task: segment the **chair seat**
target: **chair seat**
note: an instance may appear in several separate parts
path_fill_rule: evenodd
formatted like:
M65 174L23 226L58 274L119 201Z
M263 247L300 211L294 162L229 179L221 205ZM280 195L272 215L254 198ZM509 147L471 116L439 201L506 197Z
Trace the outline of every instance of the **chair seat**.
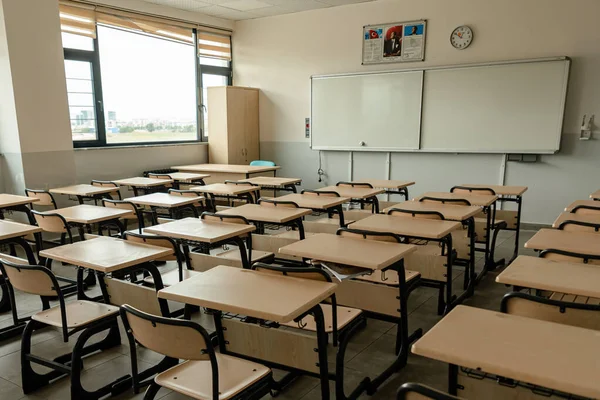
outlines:
M120 308L109 305L89 301L79 300L65 304L67 324L67 329L78 328L107 317L118 314ZM51 326L62 327L61 315L59 306L54 307L37 313L31 316L32 319L46 324Z
M166 287L172 286L179 282L179 269L174 269L162 274L161 275L163 286ZM183 280L185 280L201 274L203 272L186 269L183 269ZM154 281L152 276L147 276L149 277L144 278L144 282L148 284L153 285Z
M600 299L591 297L581 296L574 295L556 292L554 292L548 297L552 300L577 303L595 305L600 305Z
M241 261L241 255L239 249L233 249L214 255L217 257L222 258L228 260L237 261ZM256 250L252 250L252 263L257 262L263 261L269 258L274 257L274 253L264 251Z
M366 275L360 276L356 278L358 280L387 285L390 286L399 286L399 280L398 273L393 270L389 270L384 273L380 270L376 270L370 275ZM420 273L416 271L405 270L405 279L407 283L408 283L420 276Z
M362 310L338 305L337 308L337 330L339 331L362 314ZM286 326L316 332L316 324L313 315L308 315L301 320L300 324L293 321L282 324ZM329 333L333 332L333 306L329 304L320 304L323 311L325 324L325 331Z
M186 361L156 376L154 381L160 386L190 397L203 400L212 400L212 374L210 361ZM233 397L270 374L270 369L260 364L227 355L216 353L219 375L219 399L225 400Z

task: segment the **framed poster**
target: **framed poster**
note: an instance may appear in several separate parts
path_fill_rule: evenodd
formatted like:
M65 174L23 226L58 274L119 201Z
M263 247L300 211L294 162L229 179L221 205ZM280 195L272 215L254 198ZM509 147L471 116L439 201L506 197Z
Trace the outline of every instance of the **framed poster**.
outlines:
M426 20L414 21L372 25L363 26L363 41L362 64L375 64L399 62L423 61L425 52Z

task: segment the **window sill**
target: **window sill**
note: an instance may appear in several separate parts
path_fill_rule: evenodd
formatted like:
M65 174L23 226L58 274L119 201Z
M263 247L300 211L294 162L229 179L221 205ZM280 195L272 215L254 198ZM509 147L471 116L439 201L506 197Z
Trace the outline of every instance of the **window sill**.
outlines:
M74 148L75 151L102 150L125 149L139 148L158 147L190 146L199 145L208 145L208 142L202 141L197 141L193 142L171 143L144 144L131 144L115 145L92 147L84 147Z

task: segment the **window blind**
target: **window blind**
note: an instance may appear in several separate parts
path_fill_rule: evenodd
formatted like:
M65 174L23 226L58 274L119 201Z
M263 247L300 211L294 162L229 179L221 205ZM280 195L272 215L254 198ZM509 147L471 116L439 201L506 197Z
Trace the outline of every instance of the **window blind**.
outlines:
M96 38L96 14L93 8L88 8L76 7L60 4L60 15L61 31L67 33L94 38Z
M199 56L204 57L208 57L221 59L231 61L231 40L230 36L222 35L210 32L199 31L198 32L198 48Z

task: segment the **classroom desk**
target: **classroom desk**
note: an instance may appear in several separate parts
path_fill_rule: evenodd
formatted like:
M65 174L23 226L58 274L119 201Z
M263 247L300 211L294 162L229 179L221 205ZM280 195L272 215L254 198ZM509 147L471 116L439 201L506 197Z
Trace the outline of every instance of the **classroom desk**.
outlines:
M144 193L159 189L173 183L175 181L168 179L158 179L142 177L134 177L132 178L127 178L113 181L116 185L129 187L134 191L134 196L138 196L140 191L144 192Z
M120 209L89 205L78 205L75 206L46 211L44 214L60 214L70 225L75 225L78 229L81 240L84 240L84 227L96 223L103 224L109 222L114 224L119 228L121 235L124 231L124 228L119 219L132 213L131 211Z
M581 214L600 214L600 203L596 200L578 200L573 202L563 210L566 212Z
M285 191L290 191L297 194L296 186L302 182L302 179L298 178L271 177L264 176L253 177L255 178L244 179L240 182L247 182L259 186L264 189L269 189Z
M277 207L271 207L254 204L247 204L217 212L217 214L241 216L258 225L257 227L260 232L264 231L262 224L267 223L286 226L285 225L297 226L300 240L305 238L303 222L302 218L307 215L311 215L311 210L299 208Z
M586 227L589 227L598 231L600 230L600 212L595 214L581 213L574 214L576 213L562 212L557 218L554 222L552 227L557 229L561 229L566 226L571 225L578 225Z
M204 200L202 196L193 197L173 195L166 193L153 193L149 194L125 199L127 201L137 205L150 207L153 215L156 221L156 208L164 208L169 209L170 217L175 219L180 211L187 209L191 210L195 217L199 217L197 209L194 205L199 201Z
M0 219L4 219L4 211L14 211L21 212L25 213L28 218L29 223L32 225L36 225L35 219L31 213L31 209L28 207L33 203L40 201L38 198L8 194L0 194Z
M215 246L232 242L239 247L242 264L246 270L250 268L249 257L246 251L246 247L241 237L256 230L256 226L219 222L209 222L196 218L186 218L175 221L145 228L145 232L176 239L184 245L184 254L189 265L189 248L188 244L201 243Z
M50 189L49 192L54 194L58 194L72 196L76 197L79 203L80 204L84 204L84 199L93 199L95 200L103 198L112 198L107 195L115 190L115 187L110 187L96 186L88 184L79 184L77 185Z
M276 176L276 171L282 167L278 166L259 166L219 164L198 164L196 165L172 166L172 168L180 171L204 173L208 173L212 176L204 181L208 184L213 183L222 183L227 180L238 181L254 177L263 176Z
M472 206L480 206L486 215L486 227L488 234L486 235L485 246L483 249L475 247L475 251L482 251L485 255L485 263L482 271L477 277L478 282L486 275L489 270L493 270L499 265L501 260L497 264L494 260L494 247L492 241L492 232L495 221L496 209L496 203L498 199L498 195L473 195L461 193L439 192L427 192L413 200L420 201L427 198L449 200L451 201L464 200L468 201Z
M600 382L597 378L600 374L600 336L597 331L496 312L472 307L458 306L437 324L412 346L413 353L449 364L449 392L456 396L459 374L459 367L468 369L480 377L483 372L567 393L590 398L600 398ZM464 381L470 379L461 374Z
M409 200L408 190L408 186L412 186L416 183L413 181L392 180L378 179L361 179L352 181L352 183L366 183L370 184L374 188L380 188L385 189L385 194L397 194L403 196L405 200Z
M211 203L215 206L217 197L232 198L232 197L236 198L245 199L249 203L255 203L255 195L258 199L261 187L259 186L249 186L232 184L218 183L214 183L201 186L193 186L188 189L194 191L195 191L203 194L211 198Z
M280 253L305 259L317 260L328 269L325 263L332 263L379 272L391 269L397 272L398 280L397 293L391 298L399 313L399 318L392 319L398 324L397 339L397 356L393 363L374 379L367 378L361 382L357 388L353 390L352 397L357 396L365 390L375 390L394 373L406 365L409 344L422 334L422 330L418 330L409 336L408 331L408 311L407 304L409 291L407 283L407 273L404 267L404 258L417 250L417 246L411 245L353 238L330 234L321 233L310 236L306 239L290 244L279 249ZM362 295L364 291L356 290L355 282L344 279L340 284L337 298L338 304L342 304L368 311L373 311L371 301L367 300L361 304ZM345 399L343 384L343 377L338 376L336 382L336 398ZM418 273L410 271L412 281L418 278ZM345 351L345 346L342 341L338 346ZM377 285L380 290L389 289L385 286ZM370 314L374 318L382 319L380 315ZM380 301L384 293L380 292L378 297ZM364 281L360 281L359 286L364 286ZM389 318L382 318L389 322L393 321ZM352 293L351 297L346 295Z
M384 189L367 188L346 186L328 186L322 188L316 189L316 191L335 192L342 197L347 197L351 199L351 201L360 201L362 205L365 202L373 204L373 213L379 213L379 203L377 197L378 194L384 193Z
M600 268L596 265L558 261L535 257L521 255L516 259L501 273L496 277L496 282L503 284L519 287L549 291L594 298L600 298Z
M514 186L498 185L476 184L463 184L459 186L478 188L491 189L499 196L497 201L501 203L508 202L516 203L517 207L516 216L513 210L496 210L496 217L507 221L507 227L505 230L515 231L515 243L513 255L507 263L508 265L518 256L520 231L522 210L522 198L524 193L528 190L528 186ZM500 260L495 264L505 264L505 260ZM517 218L514 224L510 222L510 218Z
M159 291L158 297L164 299L217 310L213 315L221 353L225 354L230 353L227 348L231 343L224 338L229 333L224 331L221 316L222 312L245 315L254 318L282 323L290 322L309 313L314 315L317 327L317 349L322 399L329 399L329 379L327 355L327 337L325 330L323 314L319 303L328 298L335 292L336 285L332 283L283 276L225 266L218 266L205 272L200 276L191 278Z
M371 216L355 222L351 225L352 229L357 229L366 231L385 232L393 233L406 238L439 242L447 246L446 249L453 249L451 233L461 228L461 223L453 221L447 221L424 219L399 217L380 214L375 214ZM470 290L466 289L461 295L454 299L452 292L452 276L453 252L446 250L446 283L436 281L424 280L427 285L435 287L441 290L446 286L446 298L444 306L444 312L447 313L454 305L459 303L465 298L470 296Z
M541 229L525 244L525 248L536 250L545 250L550 249L568 252L596 259L600 258L600 236L594 233L567 231L552 229Z
M474 290L474 285L477 280L475 269L475 224L474 217L481 212L481 207L477 206L461 206L448 204L414 201L406 201L387 208L382 211L386 214L393 209L407 210L416 212L433 211L440 213L447 220L460 222L468 227L468 235L470 239L470 248L469 246L470 259L468 263L469 270L465 277L468 278L465 282L464 289L468 289L471 295Z
M350 200L350 198L344 197L338 197L320 196L309 194L290 194L276 198L279 201L287 201L296 203L299 207L313 210L314 211L322 211L330 213L336 213L339 215L340 223L340 227L344 227L345 225L342 205Z

